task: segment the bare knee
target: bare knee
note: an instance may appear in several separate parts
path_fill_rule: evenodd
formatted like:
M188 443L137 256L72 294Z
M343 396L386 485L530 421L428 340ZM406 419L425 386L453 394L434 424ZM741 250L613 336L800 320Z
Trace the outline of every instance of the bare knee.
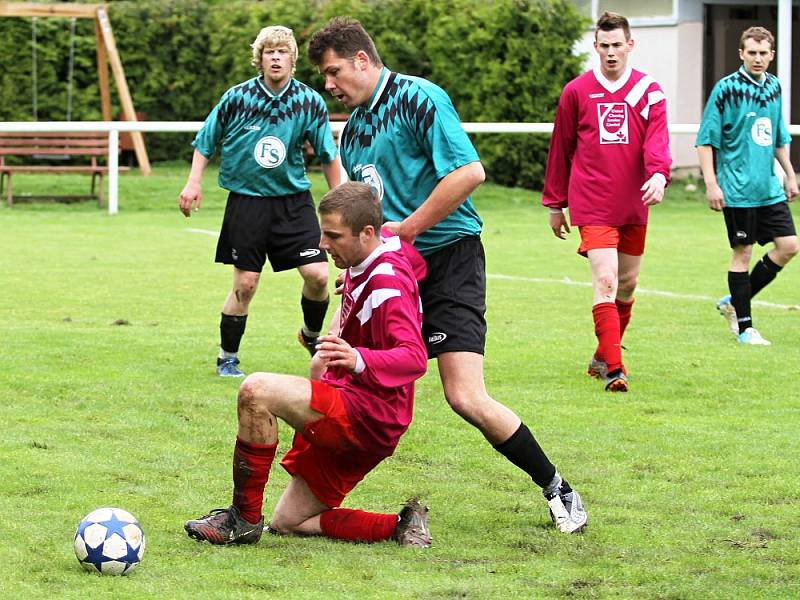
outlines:
M476 425L482 422L481 413L481 396L483 395L476 391L468 391L461 389L445 389L445 397L449 405L454 412L471 424Z
M618 283L617 277L612 272L605 272L598 274L596 281L596 287L599 294L605 298L611 298L613 299L616 294Z
M619 278L617 295L626 298L630 297L633 295L638 284L638 274L632 273L627 274L621 274Z
M252 420L256 420L270 417L270 407L267 378L262 374L250 374L242 383L239 388L237 400L237 410L240 422L243 418Z
M240 304L248 305L254 296L259 283L260 273L245 272L239 276L234 286L233 293Z
M779 246L776 246L776 251L778 254L776 262L781 266L785 265L787 263L800 252L800 245L796 237L791 240L785 241Z
M276 509L271 516L269 524L271 530L275 533L283 535L296 535L302 533L300 529L301 523L295 519L291 519L290 516L279 509Z
M314 263L301 270L301 275L308 290L315 296L323 294L327 288L328 284L328 268L327 263Z
M748 245L749 246L738 246L734 247L730 265L732 271L744 272L748 270L752 254L752 246Z

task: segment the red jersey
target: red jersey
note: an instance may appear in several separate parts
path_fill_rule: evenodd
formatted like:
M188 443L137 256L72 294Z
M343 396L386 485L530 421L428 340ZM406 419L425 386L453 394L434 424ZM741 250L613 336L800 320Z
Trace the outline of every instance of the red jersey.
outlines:
M608 81L598 68L580 75L566 85L559 100L548 157L542 203L551 208L568 208L572 225L603 225L616 226L647 223L648 209L642 202L642 185L656 173L661 173L669 183L671 162L667 124L665 95L657 82L649 76L630 67L617 82Z
M350 422L356 435L366 450L384 456L392 455L400 438L411 422L413 410L414 382L427 371L427 351L421 335L422 311L415 273L405 253L416 252L407 244L401 245L400 237L387 238L363 263L347 269L343 287L340 336L359 352L366 368L357 375L343 368L328 368L320 380L341 390Z

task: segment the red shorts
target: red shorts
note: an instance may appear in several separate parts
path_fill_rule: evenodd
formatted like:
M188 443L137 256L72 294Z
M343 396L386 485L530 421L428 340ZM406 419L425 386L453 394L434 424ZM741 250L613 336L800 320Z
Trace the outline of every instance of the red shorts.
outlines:
M344 400L339 389L312 379L311 409L324 415L321 419L307 423L302 433L296 432L290 449L279 463L290 475L301 477L320 501L331 507L339 507L346 495L383 459L364 450L353 431L347 415Z
M644 253L647 225L639 225L607 226L597 225L579 226L581 243L577 252L585 257L590 249L615 248L619 252L635 256L640 256Z

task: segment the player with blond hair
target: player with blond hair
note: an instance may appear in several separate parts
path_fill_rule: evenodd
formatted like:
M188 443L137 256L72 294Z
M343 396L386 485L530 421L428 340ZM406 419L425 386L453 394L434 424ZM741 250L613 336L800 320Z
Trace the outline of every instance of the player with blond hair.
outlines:
M262 28L252 46L252 63L259 71L258 75L227 90L206 119L195 139L191 171L187 182L179 197L179 208L188 218L201 204L201 176L210 159L221 145L219 186L230 191L216 251L216 262L233 265L233 285L223 305L220 323L220 351L217 360L217 375L232 377L245 376L239 368L238 351L245 329L250 303L258 287L263 266L268 258L274 272L297 268L303 280L301 299L303 322L298 338L312 355L328 308L328 268L326 253L319 248L320 231L309 189L311 184L306 174L304 144L309 142L320 160L329 188L337 186L340 179L340 164L330 126L327 108L321 96L308 86L293 78L298 54L297 44L292 31L282 25Z

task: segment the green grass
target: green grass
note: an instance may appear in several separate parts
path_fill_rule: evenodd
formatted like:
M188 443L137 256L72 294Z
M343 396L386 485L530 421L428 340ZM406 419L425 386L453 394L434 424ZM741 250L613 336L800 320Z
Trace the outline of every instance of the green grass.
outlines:
M721 217L708 210L700 192L688 193L677 183L653 213L640 287L674 294L639 293L626 343L632 390L626 395L609 395L583 373L594 346L589 287L588 266L575 252L576 232L565 242L553 238L535 194L485 185L475 198L483 219L489 278L486 380L491 394L520 413L561 471L584 495L591 520L585 535L567 537L553 530L538 490L445 406L434 365L418 385L415 420L394 457L381 464L347 499L346 506L392 512L410 495L418 494L430 505L434 548L418 552L389 544L357 545L312 539L266 537L255 547L218 548L187 539L182 522L230 501L230 457L235 431L236 382L213 376L220 306L231 282L230 269L213 263L215 237L187 229L218 231L225 199L209 170L202 209L186 221L175 205L189 167L177 164L158 166L150 179L131 172L120 177L120 213L112 218L93 204L20 203L12 209L0 207L0 326L2 332L0 478L0 597L41 598L250 598L276 596L295 598L674 598L795 597L800 595L800 469L798 465L800 312L756 304L754 321L773 347L738 347L713 307L724 291L728 254ZM241 354L243 369L304 374L308 356L293 339L299 321L299 276L267 273L253 304ZM79 519L95 507L122 506L141 520L149 543L143 564L127 578L96 577L81 570L72 553L72 538ZM16 191L85 190L88 177L15 177ZM792 263L759 299L781 305L797 304L798 266ZM265 511L268 516L288 478L276 467L267 489ZM283 452L291 433L282 425Z

